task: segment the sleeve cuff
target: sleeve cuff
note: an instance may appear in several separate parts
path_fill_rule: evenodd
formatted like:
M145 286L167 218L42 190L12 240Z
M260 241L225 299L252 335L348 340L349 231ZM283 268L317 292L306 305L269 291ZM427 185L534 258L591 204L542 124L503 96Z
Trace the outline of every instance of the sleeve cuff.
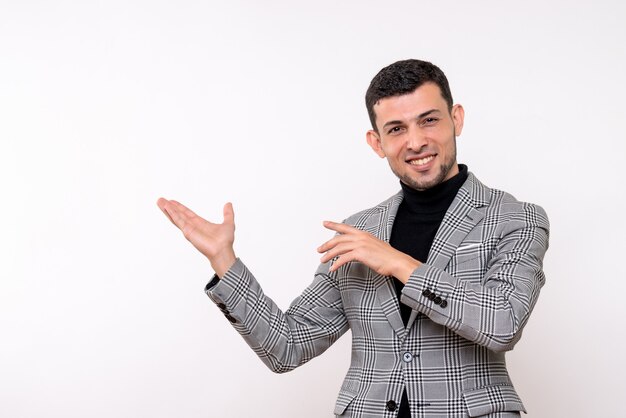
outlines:
M220 280L216 273L214 274L212 278L207 284L204 289L205 294L206 293L210 291L219 281Z
M432 266L422 263L412 274L409 279L402 292L401 298L401 302L406 304L428 315L432 309L445 310L448 306L447 293L438 289L439 282L436 272Z
M216 273L207 284L204 289L205 294L209 296L219 289L223 288L225 282L230 282L234 280L238 280L246 269L242 262L238 257L230 268L224 275L222 278L218 277Z

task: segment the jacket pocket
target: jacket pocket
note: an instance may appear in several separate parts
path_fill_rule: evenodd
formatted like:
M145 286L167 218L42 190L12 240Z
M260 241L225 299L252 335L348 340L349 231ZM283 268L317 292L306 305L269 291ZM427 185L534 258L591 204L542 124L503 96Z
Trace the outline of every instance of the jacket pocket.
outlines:
M463 393L463 397L467 407L469 416L472 417L477 417L495 412L514 411L521 411L526 412L521 400L512 385L505 383L501 383L468 390Z
M342 390L339 394L338 398L335 405L334 414L338 416L342 416L348 406L354 399L357 395L357 393L350 391Z

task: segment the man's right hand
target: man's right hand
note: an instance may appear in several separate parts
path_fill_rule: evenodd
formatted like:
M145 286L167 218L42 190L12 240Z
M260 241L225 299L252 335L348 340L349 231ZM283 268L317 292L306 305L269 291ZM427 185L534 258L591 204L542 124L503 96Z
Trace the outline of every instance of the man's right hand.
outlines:
M157 202L158 206L174 225L180 229L185 237L197 249L208 258L216 274L221 278L235 262L236 258L233 247L235 226L234 221L234 211L231 203L225 204L223 211L224 221L220 224L214 224L202 218L177 201L160 198Z

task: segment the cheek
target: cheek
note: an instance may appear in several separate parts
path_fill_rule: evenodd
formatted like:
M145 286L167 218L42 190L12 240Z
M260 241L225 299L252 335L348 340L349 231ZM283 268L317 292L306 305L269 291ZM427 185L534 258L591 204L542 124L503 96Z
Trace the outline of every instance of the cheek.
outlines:
M402 142L398 140L399 141L391 141L388 145L386 152L387 150L387 155L398 156L402 154L403 154L403 144Z
M445 151L447 153L453 153L456 147L455 142L455 137L453 132L448 131L444 133L442 133L440 144L441 149Z

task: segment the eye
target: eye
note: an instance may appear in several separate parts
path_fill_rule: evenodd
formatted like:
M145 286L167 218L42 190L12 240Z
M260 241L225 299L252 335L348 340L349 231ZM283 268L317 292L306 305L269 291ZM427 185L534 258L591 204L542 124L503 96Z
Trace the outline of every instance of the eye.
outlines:
M393 127L387 131L387 134L391 134L391 135L400 133L402 131L402 127L398 126L395 126Z
M439 119L434 117L427 117L429 118L425 118L422 123L424 125L432 125L436 123Z

